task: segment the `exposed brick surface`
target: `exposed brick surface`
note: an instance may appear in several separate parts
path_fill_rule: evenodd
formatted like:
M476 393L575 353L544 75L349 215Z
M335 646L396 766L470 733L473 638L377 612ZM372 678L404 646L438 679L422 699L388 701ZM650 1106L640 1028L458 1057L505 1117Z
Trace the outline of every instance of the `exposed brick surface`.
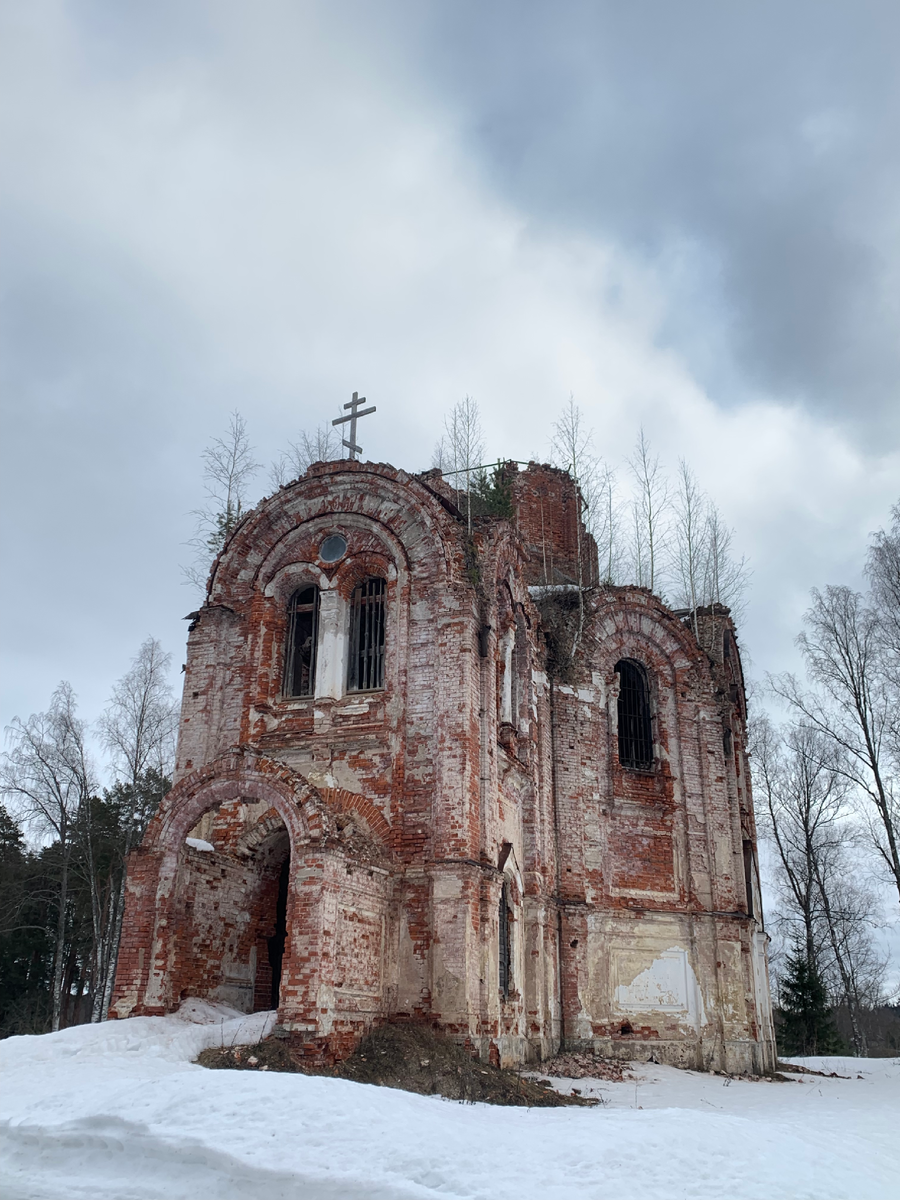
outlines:
M577 653L564 674L550 675L545 623L528 588L538 588L544 615L556 589L596 580L595 550L578 519L579 497L569 475L549 467L508 468L513 498L513 520L478 519L470 533L439 476L412 477L385 465L325 463L263 502L237 528L214 567L206 603L190 631L175 785L128 865L125 923L112 1014L168 1012L187 994L219 998L248 1010L270 1003L280 872L290 862L278 1018L306 1053L326 1060L347 1053L367 1026L392 1014L430 1018L487 1056L506 1063L554 1054L561 1044L741 1071L772 1066L773 1043L755 856L755 829L744 746L745 704L736 637L726 609L698 613L697 633L644 589L588 587ZM288 600L297 586L314 582L321 594L319 679L340 679L352 588L373 573L387 580L384 689L355 695L338 685L312 699L282 696ZM618 756L616 663L625 656L643 663L650 683L655 763L646 772L623 769ZM499 960L501 893L507 901L511 975L507 994L501 993ZM348 553L336 563L321 562L317 547L332 532L346 537ZM213 845L210 851L187 846L191 834Z

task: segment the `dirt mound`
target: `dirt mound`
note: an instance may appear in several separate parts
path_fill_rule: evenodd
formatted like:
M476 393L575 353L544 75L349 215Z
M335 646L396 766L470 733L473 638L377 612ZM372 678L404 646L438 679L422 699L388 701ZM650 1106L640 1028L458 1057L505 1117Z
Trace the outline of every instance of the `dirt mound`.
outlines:
M196 1061L200 1065L210 1069L253 1070L312 1074L316 1072L306 1067L301 1059L292 1053L286 1041L271 1037L259 1043L208 1048L202 1051Z
M423 1024L383 1024L363 1039L353 1055L332 1067L320 1066L307 1062L285 1039L269 1038L255 1045L212 1048L203 1051L196 1062L211 1069L268 1070L332 1076L375 1085L397 1088L425 1095L437 1094L453 1100L520 1106L553 1107L568 1105L593 1105L598 1102L575 1095L564 1096L553 1091L548 1082L535 1080L514 1070L497 1068L472 1056L467 1050L444 1035Z

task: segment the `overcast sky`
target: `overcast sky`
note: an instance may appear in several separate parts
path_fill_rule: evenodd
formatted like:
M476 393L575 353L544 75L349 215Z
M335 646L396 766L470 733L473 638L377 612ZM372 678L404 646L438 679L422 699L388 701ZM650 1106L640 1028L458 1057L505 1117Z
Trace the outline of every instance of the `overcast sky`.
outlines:
M263 464L359 390L379 409L359 427L366 458L425 469L446 411L467 392L481 405L489 456L546 458L552 420L573 393L610 464L621 466L641 424L671 468L683 454L723 510L754 573L742 640L756 675L797 665L793 643L811 586L860 581L866 543L900 495L898 375L900 6L893 0L522 2L370 3L197 0L5 0L2 9L3 142L3 722L46 707L56 682L69 678L91 720L147 634L159 637L181 667L188 613L197 600L180 575L202 490L200 452L239 407Z

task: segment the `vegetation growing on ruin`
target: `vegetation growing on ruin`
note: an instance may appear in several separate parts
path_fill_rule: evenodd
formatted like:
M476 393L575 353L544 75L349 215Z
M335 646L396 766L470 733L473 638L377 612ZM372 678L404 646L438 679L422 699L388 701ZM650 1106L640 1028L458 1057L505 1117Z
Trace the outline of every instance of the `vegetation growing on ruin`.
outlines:
M573 683L575 658L573 651L579 631L583 600L577 588L563 590L547 590L535 596L535 603L541 618L541 626L546 642L547 650L546 663L548 673L557 683Z

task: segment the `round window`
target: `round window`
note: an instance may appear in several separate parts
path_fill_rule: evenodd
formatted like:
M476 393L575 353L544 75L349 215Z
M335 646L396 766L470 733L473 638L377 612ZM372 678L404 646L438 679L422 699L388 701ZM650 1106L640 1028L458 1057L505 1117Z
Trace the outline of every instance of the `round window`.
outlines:
M347 541L340 535L331 535L324 540L321 545L319 551L321 560L325 562L335 562L343 556L347 549Z

